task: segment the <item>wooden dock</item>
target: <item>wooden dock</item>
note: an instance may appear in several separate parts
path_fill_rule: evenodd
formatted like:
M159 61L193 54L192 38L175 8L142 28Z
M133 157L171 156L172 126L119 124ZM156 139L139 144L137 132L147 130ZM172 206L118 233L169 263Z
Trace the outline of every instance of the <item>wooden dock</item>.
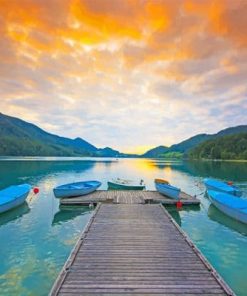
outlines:
M58 277L50 293L51 296L86 295L117 295L134 296L147 295L223 295L235 295L175 222L161 204L142 204L140 200L136 200L136 202L119 204L99 203L92 217Z
M83 205L96 204L100 202L103 203L120 203L120 204L124 203L128 204L139 203L143 204L148 203L160 203L164 205L171 205L176 204L176 200L168 198L156 191L139 191L131 190L119 191L114 190L110 191L104 190L99 190L85 196L72 198L67 198L61 199L60 203L63 205ZM180 196L183 205L200 205L200 200L185 193L181 191Z

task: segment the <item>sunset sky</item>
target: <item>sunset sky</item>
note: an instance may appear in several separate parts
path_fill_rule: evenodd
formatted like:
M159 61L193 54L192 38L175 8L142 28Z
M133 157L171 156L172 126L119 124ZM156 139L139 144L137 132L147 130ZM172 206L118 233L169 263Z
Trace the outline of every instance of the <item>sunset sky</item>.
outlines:
M246 124L247 102L247 0L241 0L107 0L0 0L0 112L21 118L37 125L49 132L72 138L79 136L98 147L109 146L123 152L141 152L158 145L170 145L181 141L198 133L214 133L226 127Z

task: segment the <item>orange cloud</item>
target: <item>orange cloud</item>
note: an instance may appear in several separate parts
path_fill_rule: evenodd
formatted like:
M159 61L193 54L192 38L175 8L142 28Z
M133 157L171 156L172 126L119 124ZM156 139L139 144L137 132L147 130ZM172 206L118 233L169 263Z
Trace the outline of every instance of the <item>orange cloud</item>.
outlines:
M7 1L1 1L0 12L4 21L2 28L6 36L15 42L21 44L27 44L40 51L55 52L70 52L74 46L82 45L91 46L108 43L113 41L121 47L129 46L129 41L135 41L137 50L145 61L183 59L189 59L199 56L200 51L205 44L204 40L217 38L218 36L235 43L239 46L246 46L247 40L245 29L247 25L245 16L246 6L245 1L220 1L210 0L200 1L190 0L178 1L162 0L152 1L144 0L140 2L131 0L126 1L122 0L99 0L95 1L87 0L34 1L30 0L23 0L21 4L18 0ZM205 35L199 48L195 48L199 38L200 45L200 34ZM127 50L126 62L131 59ZM135 52L132 59L134 65L138 65L134 62Z

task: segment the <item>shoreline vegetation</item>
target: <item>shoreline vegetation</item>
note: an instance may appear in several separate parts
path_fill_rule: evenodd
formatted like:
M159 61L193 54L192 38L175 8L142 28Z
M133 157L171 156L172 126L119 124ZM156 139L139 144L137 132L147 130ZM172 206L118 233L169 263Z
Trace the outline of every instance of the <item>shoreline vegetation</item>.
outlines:
M188 159L199 159L222 160L247 160L247 133L238 133L240 134L230 135L224 136L213 140L209 140L202 143L192 149L188 153Z

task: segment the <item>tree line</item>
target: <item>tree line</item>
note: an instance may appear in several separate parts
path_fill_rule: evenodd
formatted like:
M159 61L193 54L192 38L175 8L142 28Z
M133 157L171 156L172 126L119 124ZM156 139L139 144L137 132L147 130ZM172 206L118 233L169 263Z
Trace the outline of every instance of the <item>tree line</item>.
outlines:
M247 160L247 133L240 133L238 134L230 135L221 137L211 140L206 141L200 144L188 152L188 158L193 159L202 159L237 160Z

